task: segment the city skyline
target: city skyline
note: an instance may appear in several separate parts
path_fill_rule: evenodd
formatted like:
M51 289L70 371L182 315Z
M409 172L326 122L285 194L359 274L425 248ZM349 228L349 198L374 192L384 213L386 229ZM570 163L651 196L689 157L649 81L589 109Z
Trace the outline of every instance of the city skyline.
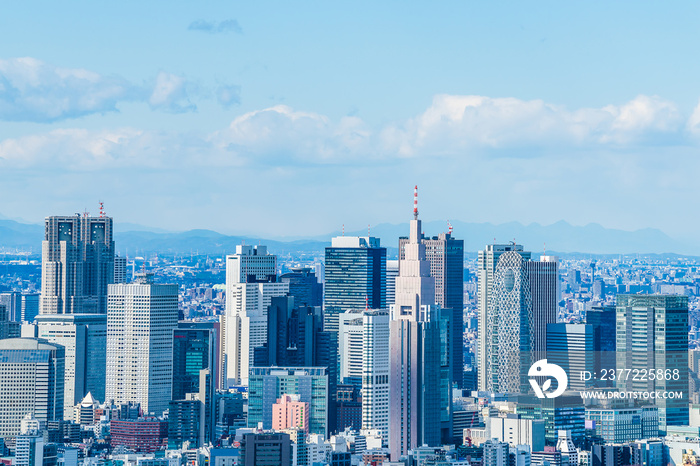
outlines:
M562 219L579 226L593 222L619 229L658 228L675 237L688 240L700 221L681 215L677 200L698 197L692 174L700 168L696 157L700 91L694 83L700 69L691 59L697 5L688 2L641 8L631 2L588 6L513 4L508 8L447 2L439 6L359 4L292 8L280 2L271 8L223 3L178 6L163 16L164 3L123 7L42 4L42 9L18 4L0 20L0 72L0 196L21 199L0 208L4 216L38 222L48 212L71 212L95 198L105 201L112 216L176 231L202 226L223 232L245 231L258 224L261 236L284 230L291 236L337 229L342 223L360 225L402 220L403 186L422 185L424 206L437 218L457 218L478 222L554 223ZM238 206L236 218L222 213L228 201L256 191L256 202ZM259 179L266 179L274 189L255 190ZM489 202L463 202L487 198Z
M700 466L700 244L695 236L700 221L687 206L700 195L696 174L700 172L700 62L695 57L700 3L562 2L324 2L141 2L97 3L41 0L9 6L0 18L0 332L0 463L21 466L225 466L242 465L297 466L527 466Z

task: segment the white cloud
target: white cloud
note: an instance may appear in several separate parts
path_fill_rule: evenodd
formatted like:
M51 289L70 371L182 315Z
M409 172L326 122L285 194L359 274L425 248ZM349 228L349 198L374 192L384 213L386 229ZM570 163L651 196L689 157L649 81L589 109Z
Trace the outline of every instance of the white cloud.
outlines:
M4 169L18 169L47 170L56 172L71 171L77 172L106 170L129 167L152 168L165 168L182 163L184 158L194 160L190 151L198 149L196 141L183 143L179 135L150 132L129 128L111 130L91 131L73 128L53 130L47 133L8 139L0 141L0 172Z
M542 153L563 154L581 150L592 154L599 150L614 151L621 149L642 148L683 136L681 117L675 105L656 97L640 96L623 105L570 110L538 100L527 101L511 98L439 95L423 113L402 123L373 129L358 117L346 117L336 120L317 113L300 111L281 105L246 113L234 119L226 128L206 134L142 131L134 129L91 131L79 129L65 129L0 142L0 166L21 168L54 166L72 170L97 170L121 166L167 167L193 166L208 167L288 167L337 165L363 167L379 164L395 164L406 158L418 159L438 156L455 161L496 150L514 157L532 157ZM183 78L161 72L150 100L152 106L170 111L182 111L186 108L186 82ZM693 121L699 110L687 124L695 128Z
M475 148L520 148L619 144L631 144L647 141L661 135L670 135L678 133L682 127L682 119L675 104L656 97L640 96L621 106L610 105L600 109L588 108L570 111L562 106L549 104L539 100L525 101L513 98L494 98L474 96L437 95L431 106L422 114L400 125L389 126L383 130L382 137L386 147L394 147L399 155L410 156L419 155L424 152L447 154Z
M66 118L74 118L94 113L103 113L117 111L116 104L122 100L131 100L137 98L138 90L124 79L114 76L104 76L87 70L55 67L32 58L17 58L0 61L0 120L48 122Z
M371 133L360 119L353 117L344 117L336 124L326 116L314 113L296 111L287 106L279 105L266 109L247 113L235 119L226 129L214 133L211 139L216 146L247 159L254 163L268 164L272 163L294 165L300 163L344 163L360 155L366 156L371 149L370 144Z
M700 135L700 103L699 101L690 117L687 123L686 129L694 136Z
M181 113L196 110L196 105L190 102L187 90L187 81L183 77L164 72L160 72L157 77L153 91L149 99L149 103L152 108L166 111L172 113Z
M77 118L92 114L101 114L118 111L118 103L128 101L147 102L152 109L173 113L181 113L195 110L196 106L190 99L190 91L194 86L183 77L161 71L156 77L152 86L136 85L119 76L107 76L88 70L77 68L63 68L54 66L33 58L26 57L0 60L0 120L48 123L66 119ZM236 86L229 86L228 104L233 105L236 97L233 92Z
M676 105L672 102L662 99L657 96L648 96L640 95L631 101L619 107L607 106L602 110L609 112L614 118L610 126L610 139L619 142L629 142L650 137L656 134L671 134L680 131L683 125L683 119ZM607 138L603 137L600 142L607 142Z

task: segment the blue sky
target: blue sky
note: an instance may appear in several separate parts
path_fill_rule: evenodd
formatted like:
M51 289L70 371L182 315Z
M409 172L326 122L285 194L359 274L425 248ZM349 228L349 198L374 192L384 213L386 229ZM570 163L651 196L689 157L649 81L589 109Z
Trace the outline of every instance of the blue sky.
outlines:
M7 7L0 17L0 215L36 222L49 215L96 209L99 199L116 220L170 229L211 228L219 231L279 236L318 235L345 227L350 230L384 222L398 223L410 218L412 185L419 184L422 218L483 222L596 223L618 229L658 228L678 238L692 238L700 222L693 214L700 170L700 62L697 57L700 4L689 2L390 2L23 2Z

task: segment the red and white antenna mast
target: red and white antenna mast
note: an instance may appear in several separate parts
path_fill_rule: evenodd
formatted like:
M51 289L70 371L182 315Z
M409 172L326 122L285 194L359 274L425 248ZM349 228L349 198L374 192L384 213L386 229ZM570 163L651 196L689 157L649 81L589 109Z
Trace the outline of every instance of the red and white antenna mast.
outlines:
M414 191L414 201L413 210L414 220L418 220L418 209L417 207L418 203L418 199L417 201L418 196L417 192L418 188L415 184Z
M451 237L453 231L453 227L448 218L447 222L448 226L448 233Z
M99 201L99 216L100 218L104 218L106 216L104 208L104 203L101 201Z

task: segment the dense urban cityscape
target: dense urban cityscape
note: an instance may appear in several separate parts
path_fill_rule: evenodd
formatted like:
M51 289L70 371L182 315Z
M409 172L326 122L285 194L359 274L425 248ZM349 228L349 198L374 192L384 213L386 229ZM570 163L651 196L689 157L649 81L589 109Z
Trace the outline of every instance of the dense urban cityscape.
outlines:
M700 458L700 313L700 266L693 257L607 256L584 258L574 255L538 254L515 242L487 244L475 254L464 250L464 242L448 223L443 232L423 232L416 185L409 229L400 239L338 235L323 251L278 256L264 244L241 245L225 256L124 257L117 253L111 217L105 215L46 216L41 258L19 251L4 254L0 277L0 463L10 465L250 465L519 466L699 464Z
M0 466L700 466L700 217L693 215L693 200L700 198L700 61L696 60L700 2L414 1L254 2L237 0L100 2L31 0L4 4L0 16Z

